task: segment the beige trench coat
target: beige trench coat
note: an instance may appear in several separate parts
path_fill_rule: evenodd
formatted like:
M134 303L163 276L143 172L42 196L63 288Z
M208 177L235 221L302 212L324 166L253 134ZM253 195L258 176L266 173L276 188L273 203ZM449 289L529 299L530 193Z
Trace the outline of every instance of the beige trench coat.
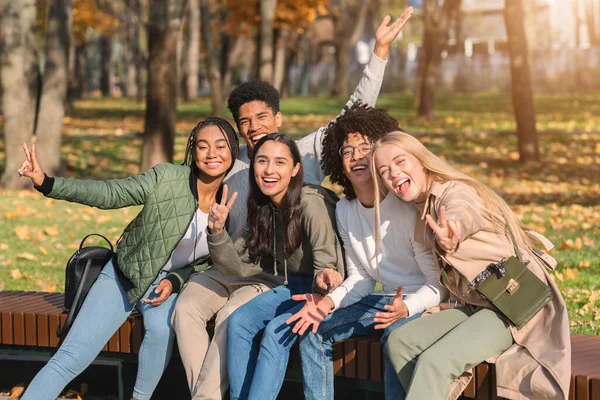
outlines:
M548 273L530 249L520 249L524 259L530 261L529 266L530 270L551 288L554 298L520 330L510 327L515 344L493 360L496 365L497 396L512 399L568 399L571 370L571 358L570 335L567 310L560 292ZM422 211L422 218L417 223L415 230L415 239L437 251L433 232L425 223L425 215L429 214L437 221L440 206L445 206L447 219L452 219L460 223L462 240L455 252L443 254L443 258L470 281L486 268L489 263L514 255L514 248L506 233L500 234L494 231L491 221L483 216L481 199L469 185L456 181L442 183L432 182L429 196L425 204L417 207ZM476 291L470 291L467 285L450 269L449 277L451 296L462 302L475 305L490 306ZM461 392L457 386L462 387L468 376L464 376L456 382L449 398L456 398L455 394Z

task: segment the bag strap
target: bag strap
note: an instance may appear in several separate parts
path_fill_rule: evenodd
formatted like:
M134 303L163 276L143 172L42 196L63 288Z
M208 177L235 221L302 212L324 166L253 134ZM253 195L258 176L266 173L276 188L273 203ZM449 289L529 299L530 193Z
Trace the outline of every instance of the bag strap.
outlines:
M524 263L524 261L516 240L512 229L511 228L505 215L503 215L504 220L510 236L515 252L518 259L521 263Z
M82 249L85 241L91 236L97 236L102 238L109 244L110 248L110 250L114 252L113 246L111 242L104 236L100 234L95 233L91 233L91 234L86 235L82 240L80 244L79 249L80 250Z
M79 308L80 308L80 304L81 296L84 285L86 279L92 263L92 259L88 257L84 270L83 274L79 282L75 296L71 307L68 314L66 321L64 325L61 330L60 325L57 329L57 336L61 337L68 332L71 326Z

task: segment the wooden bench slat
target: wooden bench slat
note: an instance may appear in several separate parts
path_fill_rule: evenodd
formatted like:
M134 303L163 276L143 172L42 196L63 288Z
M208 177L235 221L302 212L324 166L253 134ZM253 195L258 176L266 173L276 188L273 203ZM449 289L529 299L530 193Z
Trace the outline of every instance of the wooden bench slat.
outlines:
M25 341L26 345L31 346L37 346L37 319L35 314L31 313L25 313Z
M369 344L370 342L368 338L362 338L358 340L357 349L357 377L360 379L367 380L369 377Z
M119 329L119 335L120 351L126 353L131 353L131 344L130 340L131 334L131 321L127 320Z
M42 314L37 314L37 336L38 346L46 347L50 346L49 323L49 319L48 315Z
M370 362L371 380L377 382L383 382L382 369L382 347L380 342L381 341L377 340L370 343Z
M339 376L343 376L343 369L344 365L343 354L343 342L333 343L332 349L333 371L334 375Z
M485 363L481 363L476 368L476 377L477 399L482 400L486 400L490 399L490 386L489 369L489 365Z
M357 343L355 339L349 339L344 342L344 376L351 378L355 378L357 374L356 373L356 353Z
M472 378L467 386L463 392L463 396L469 398L475 398L477 393L476 380L476 369L472 367L471 372L473 377Z
M2 327L2 344L13 344L13 325L12 312L4 311L1 313L2 317L1 321Z
M57 334L57 331L60 325L60 316L58 315L49 315L49 337L50 347L57 347L60 341L60 339Z

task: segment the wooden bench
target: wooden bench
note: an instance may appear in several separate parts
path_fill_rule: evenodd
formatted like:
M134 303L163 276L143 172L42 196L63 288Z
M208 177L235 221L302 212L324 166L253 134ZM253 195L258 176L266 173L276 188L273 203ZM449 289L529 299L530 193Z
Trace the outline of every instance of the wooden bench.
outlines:
M60 344L60 339L57 335L57 327L65 323L66 317L63 306L63 293L55 293L6 291L0 293L0 357L17 357L39 353L48 359ZM383 392L383 349L377 336L350 339L336 343L333 348L334 372L336 376L336 383L348 385L371 392ZM600 337L577 334L571 336L572 348L572 371L570 400L600 400ZM123 363L135 364L143 335L143 322L140 314L133 314L119 329L108 342L98 358L99 362L114 362L119 370L119 399L124 398L124 382L121 372ZM473 379L462 395L467 398L496 399L494 366L483 363L475 368ZM298 351L294 351L291 355L286 378L292 380L301 380L301 369Z

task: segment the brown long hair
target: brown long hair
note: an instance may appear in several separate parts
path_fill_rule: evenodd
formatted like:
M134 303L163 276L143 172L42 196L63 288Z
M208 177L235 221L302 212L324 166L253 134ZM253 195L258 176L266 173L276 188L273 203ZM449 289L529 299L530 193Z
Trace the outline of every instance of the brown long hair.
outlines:
M285 255L290 255L301 246L303 231L301 219L301 192L303 185L303 171L300 152L294 140L287 134L276 133L267 135L259 140L254 149L250 162L249 174L250 190L247 205L248 212L247 223L249 233L245 240L245 246L251 258L255 260L260 256L268 254L272 251L275 232L273 230L273 213L271 199L261 191L254 177L254 161L259 149L268 141L276 141L284 144L289 148L294 165L300 164L299 170L295 177L292 177L280 207L284 230L283 246Z

